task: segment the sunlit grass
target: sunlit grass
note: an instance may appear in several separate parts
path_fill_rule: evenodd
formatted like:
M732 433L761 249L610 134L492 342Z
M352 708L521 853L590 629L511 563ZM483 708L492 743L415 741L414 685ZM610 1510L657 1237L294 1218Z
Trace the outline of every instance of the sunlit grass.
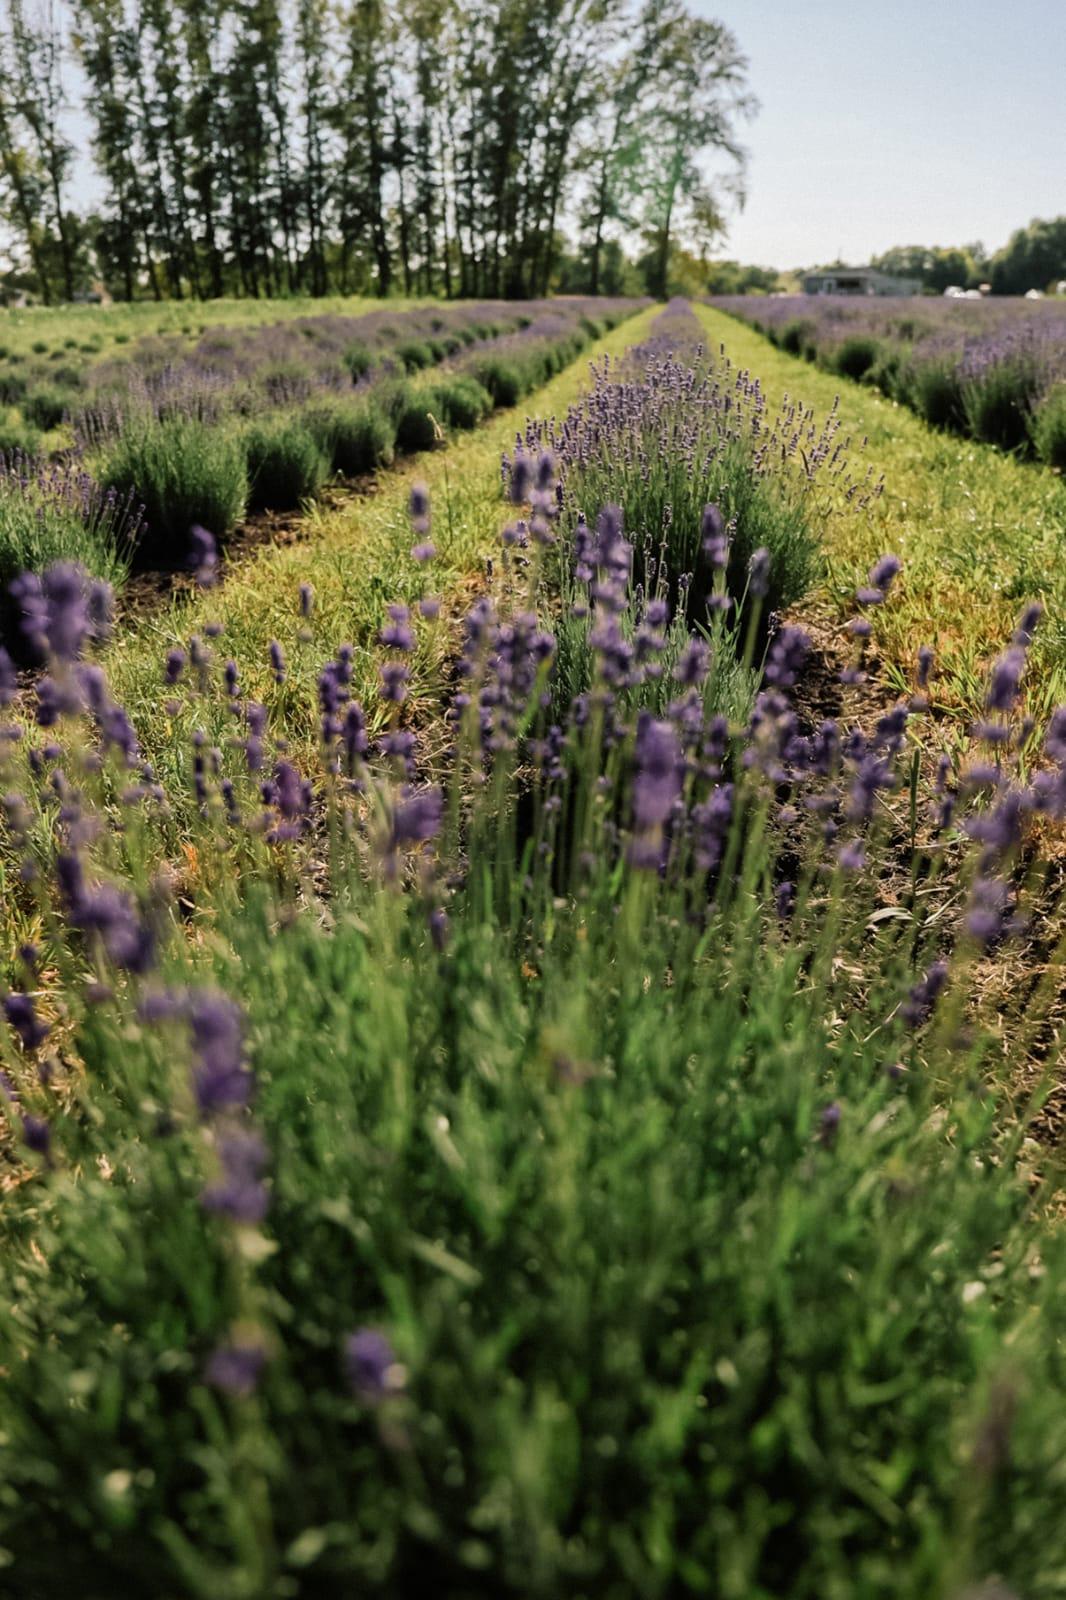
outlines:
M901 556L905 566L892 602L876 619L876 639L892 681L909 684L919 646L931 643L937 652L936 702L968 718L980 705L988 659L1003 647L1023 602L1039 597L1048 609L1034 649L1026 688L1034 714L1044 713L1066 695L1066 576L1062 556L1066 532L1066 484L1042 467L1019 463L987 447L935 432L902 406L859 384L825 373L778 350L756 332L724 314L697 306L713 350L722 342L735 365L752 369L774 406L786 391L824 412L839 395L841 417L856 446L865 436L864 459L886 478L883 496L862 512L838 503L828 508L824 529L828 576L817 600L841 620L853 610L852 595L872 561L887 548Z

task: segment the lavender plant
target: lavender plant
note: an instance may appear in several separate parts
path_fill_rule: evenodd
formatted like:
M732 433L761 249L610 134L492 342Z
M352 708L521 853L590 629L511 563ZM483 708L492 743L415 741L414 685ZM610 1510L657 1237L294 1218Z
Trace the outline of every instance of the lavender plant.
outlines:
M1047 1090L1061 962L1043 836L1066 811L1066 709L1038 731L1016 713L1039 608L1029 608L991 674L972 749L925 766L935 661L917 662L912 695L856 728L811 713L803 686L811 641L789 625L753 654L768 558L758 551L729 627L689 632L680 598L633 583L638 553L617 498L567 522L568 462L520 451L505 476L515 511L492 582L464 619L441 746L408 720L418 631L438 627L429 497L412 493L412 558L425 579L422 612L393 602L381 621L379 703L352 700L352 650L342 643L316 676L320 761L299 771L272 708L247 698L223 638L172 649L159 675L177 728L188 726L189 837L168 864L157 846L184 797L162 791L92 652L102 607L68 568L21 585L28 630L50 665L17 713L3 672L6 847L40 932L10 971L2 1086L12 1176L0 1224L0 1542L21 1591L209 1596L343 1593L578 1594L951 1595L994 1575L1036 1600L1058 1592L1059 1463L1066 1439L1057 1332L1066 1295L1055 1169L1025 1138ZM558 606L589 609L590 684L557 716ZM1045 952L998 1018L973 1003L979 977L1033 939ZM887 554L855 595L855 668L900 570ZM306 588L269 657L281 705L314 608ZM746 707L725 716L707 686L741 659L759 671ZM727 519L709 502L685 536L723 574ZM552 557L576 587L547 605Z
M875 383L889 396L913 407L933 426L951 428L1003 449L1028 453L1037 446L1041 413L1066 373L1066 316L1059 307L1005 298L983 301L936 300L880 301L788 296L756 301L740 296L713 301L723 310L751 322L785 350L804 355L845 376Z
M143 511L132 497L101 487L78 461L48 465L23 454L0 456L0 581L5 601L0 604L0 627L8 636L7 642L17 647L19 635L5 600L11 582L25 570L42 571L61 557L74 559L93 576L114 583L123 579L143 526Z

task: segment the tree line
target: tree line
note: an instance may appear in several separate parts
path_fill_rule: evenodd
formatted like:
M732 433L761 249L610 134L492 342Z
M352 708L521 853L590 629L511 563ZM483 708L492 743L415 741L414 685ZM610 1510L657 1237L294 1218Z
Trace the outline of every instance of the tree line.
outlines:
M744 156L736 130L754 108L739 43L724 24L694 16L680 0L274 0L0 0L0 219L10 267L7 277L49 303L75 297L98 275L113 295L126 299L350 293L525 297L548 293L558 266L564 221L580 242L567 276L589 293L619 290L619 233L643 239L646 287L665 294L675 241L701 246L721 231L724 204L743 193ZM98 197L91 209L75 204L85 174L85 129Z
M952 285L972 289L988 283L994 295L1023 295L1030 290L1053 291L1059 281L1066 280L1066 216L1051 219L1034 219L1027 227L1016 230L1005 245L991 254L979 243L957 247L902 246L894 248L873 259L874 266L891 273L920 280L924 288L940 293Z

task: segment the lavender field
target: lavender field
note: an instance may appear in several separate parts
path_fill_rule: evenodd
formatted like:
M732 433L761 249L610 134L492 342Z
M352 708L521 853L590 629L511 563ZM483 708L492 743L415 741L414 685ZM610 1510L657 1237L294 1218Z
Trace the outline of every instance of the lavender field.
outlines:
M583 347L635 310L637 301L581 300L492 303L291 318L255 326L214 325L195 340L179 334L149 338L82 366L75 355L57 368L10 354L0 364L0 398L11 402L5 434L0 426L0 578L5 586L23 569L41 570L47 559L70 557L114 584L132 567L185 568L195 564L189 529L205 525L221 543L249 513L295 510L333 483L371 473L401 455L443 444L449 433L475 428L494 408L511 405L574 360ZM75 478L87 509L72 519L68 483ZM122 514L96 512L97 505L123 508ZM5 642L18 651L18 629Z
M1066 708L1029 715L1034 640L1050 621L1028 603L982 674L979 714L964 740L942 740L936 650L921 648L894 700L873 684L877 638L909 576L891 547L855 579L838 673L802 616L824 567L833 506L872 519L887 489L834 413L770 404L758 377L707 351L700 322L682 301L617 326L581 382L567 368L528 408L380 480L357 543L349 508L290 551L264 550L219 581L219 545L205 529L194 540L196 590L130 629L86 565L52 558L14 583L12 621L32 682L0 654L6 965L0 1275L0 1543L6 1592L20 1597L413 1595L825 1597L1061 1593L1066 1407L1060 1369L1066 1276L1054 1128L1061 1075L1061 822L1066 809ZM305 334L236 346L228 381L196 391L202 347L173 381L141 367L135 401L154 429L199 391L218 433L270 412L266 386ZM331 319L279 412L401 384L399 345L363 326L370 371L337 378L352 332ZM576 345L582 311L555 308L441 355L441 372L473 377ZM95 489L23 476L19 492L98 506ZM101 389L84 413L121 444L128 422ZM425 344L470 323L462 313L417 327Z
M1033 456L1059 471L1066 469L1066 305L1007 298L978 299L910 298L901 301L831 296L731 297L712 301L718 308L751 324L782 349L847 377L875 385L887 396L913 408L930 425L955 431L1005 450Z

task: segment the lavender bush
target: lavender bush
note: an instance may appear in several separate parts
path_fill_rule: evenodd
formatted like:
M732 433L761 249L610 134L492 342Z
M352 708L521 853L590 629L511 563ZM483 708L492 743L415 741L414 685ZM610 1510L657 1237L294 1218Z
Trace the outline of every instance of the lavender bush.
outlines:
M711 303L752 324L783 348L850 377L874 383L891 397L914 408L933 426L951 428L998 447L1027 453L1034 449L1041 459L1055 465L1054 447L1039 419L1066 377L1066 309L1011 299L976 301L914 299L901 302L827 297L787 296L756 300L745 297L722 298Z
M12 580L25 570L41 571L60 558L76 559L92 576L114 583L122 581L143 528L143 510L130 494L123 497L99 485L80 463L68 461L48 465L28 456L15 453L7 457L0 455L0 591L5 597ZM0 603L0 634L11 629L9 609Z
M308 319L236 336L216 328L181 365L160 358L156 369L144 352L132 375L120 367L123 388L111 407L89 406L78 425L86 442L103 447L102 476L116 492L139 495L146 507L139 559L164 567L184 564L190 528L202 524L223 540L243 515L250 497L254 510L292 509L320 488L327 471L368 471L391 460L393 452L432 448L444 438L443 429L473 427L494 404L511 404L575 357L589 338L583 300L538 316L509 306L505 322L482 320L489 306L397 315L392 328L376 312L367 317ZM487 358L471 353L478 340L492 342L510 376L506 392L477 381ZM474 340L471 352L452 355L443 338L403 339L402 328L464 328ZM635 302L611 303L604 310L606 322L635 310ZM441 372L434 380L404 375L435 363ZM359 343L355 361L352 342L356 330L377 345ZM369 349L378 357L366 368L361 354ZM417 346L427 361L403 358ZM198 366L205 353L215 366Z
M407 718L419 632L439 626L429 497L412 495L412 558L425 580L422 606L383 612L377 704L352 699L352 649L341 643L317 674L318 765L300 771L286 740L287 660L306 648L314 596L294 594L291 634L270 646L275 699L250 701L223 639L174 644L159 675L177 727L193 722L185 795L162 790L91 652L97 609L68 568L22 586L28 625L50 664L3 743L7 859L38 934L11 963L2 1090L10 1137L0 1270L0 1540L16 1592L282 1596L351 1592L522 1595L955 1596L995 1575L1033 1600L1056 1595L1066 1409L1058 1367L1066 1284L1054 1169L1027 1146L1060 976L1040 837L1066 810L1066 709L1038 731L1016 713L1039 608L1029 608L989 677L986 714L969 747L924 765L935 662L923 652L909 697L856 728L809 712L804 679L811 642L793 626L755 647L767 558L755 551L726 634L687 628L672 568L651 593L617 499L570 520L574 462L514 452L504 477L513 505L493 580L461 627L443 739L423 742ZM590 683L556 718L557 612L588 610ZM1034 938L1046 951L994 1018L971 998L990 969ZM855 663L900 571L887 554L855 594ZM711 502L678 543L728 571L727 520ZM720 685L741 657L758 676L742 715L722 715ZM1003 1072L1004 1039L1030 1070L1027 1107ZM180 815L188 833L169 862L161 845ZM660 421L629 436L651 456Z

